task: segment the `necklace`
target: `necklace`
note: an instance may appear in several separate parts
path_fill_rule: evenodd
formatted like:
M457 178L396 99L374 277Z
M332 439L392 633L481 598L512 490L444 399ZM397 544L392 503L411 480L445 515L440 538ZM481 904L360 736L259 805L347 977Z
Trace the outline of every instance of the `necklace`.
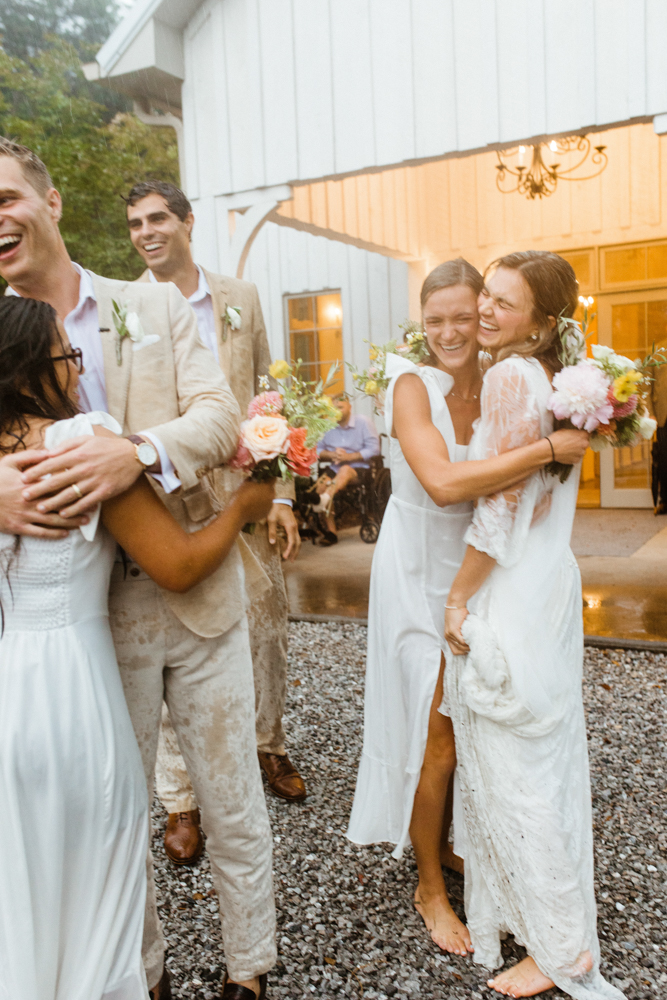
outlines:
M453 396L467 402L479 399L479 392L476 394L472 394L468 397L463 396L457 393L452 389L448 394L449 396Z

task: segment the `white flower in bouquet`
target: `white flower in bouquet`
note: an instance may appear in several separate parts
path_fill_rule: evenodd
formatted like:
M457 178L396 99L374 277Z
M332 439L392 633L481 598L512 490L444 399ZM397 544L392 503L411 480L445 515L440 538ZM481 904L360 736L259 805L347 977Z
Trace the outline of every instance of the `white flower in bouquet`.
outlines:
M655 433L657 426L657 421L648 414L649 413L644 412L638 422L638 432L641 437L647 440L651 439Z
M613 357L615 353L612 348L605 345L595 344L591 346L593 358L597 361L603 361Z
M576 364L564 368L554 376L552 384L554 390L548 405L558 420L569 419L574 426L589 432L593 431L601 424L608 424L613 414L613 406L608 399L610 380L598 367L588 361L582 361Z

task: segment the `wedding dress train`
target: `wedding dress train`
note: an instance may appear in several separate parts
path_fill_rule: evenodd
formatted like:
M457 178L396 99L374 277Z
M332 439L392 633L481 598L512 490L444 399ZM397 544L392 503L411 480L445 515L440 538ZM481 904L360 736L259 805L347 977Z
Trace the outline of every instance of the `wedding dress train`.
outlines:
M0 640L0 801L4 805L0 832L0 999L5 1000L149 1000L141 955L146 884L145 865L148 831L146 786L141 759L125 701L107 616L107 596L116 543L97 523L99 510L89 525L58 541L0 536L0 594L3 628ZM105 414L92 413L54 424L46 430L46 447L52 447L69 437L92 433L92 423L103 424L120 434L118 424Z
M576 1000L622 1000L623 994L600 975L594 891L591 802L586 733L582 699L583 640L580 575L569 545L577 495L579 469L574 469L565 483L541 471L510 491L479 500L465 541L496 559L497 565L468 606L471 613L462 626L471 653L454 657L448 648L442 711L453 719L464 822L456 826L465 859L465 909L476 962L492 969L501 966L500 936L510 931L547 977ZM552 414L546 409L552 386L537 360L511 357L491 368L483 378L482 414L469 449L470 459L484 459L535 440L552 431Z
M390 443L392 490L373 558L370 589L363 748L347 837L357 844L388 842L396 844L393 857L400 858L409 839L409 826L426 747L429 714L440 669L444 628L444 611L448 590L459 568L465 549L463 535L472 517L472 504L464 503L441 508L433 502L410 469L397 439L391 437L393 422L393 394L397 378L406 371L419 375L428 392L433 423L444 437L451 461L465 461L468 447L456 444L454 430L445 397L453 385L453 378L437 368L419 367L391 353L387 358L387 373L391 379L385 400L385 421Z

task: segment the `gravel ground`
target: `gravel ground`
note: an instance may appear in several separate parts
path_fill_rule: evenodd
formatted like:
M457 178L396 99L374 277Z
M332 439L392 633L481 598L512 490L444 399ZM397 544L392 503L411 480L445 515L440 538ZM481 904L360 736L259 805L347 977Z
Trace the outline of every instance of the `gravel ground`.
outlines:
M309 786L309 797L303 805L288 805L268 795L273 832L280 963L270 976L269 999L335 995L371 998L475 998L499 996L486 988L484 973L468 961L443 954L431 942L411 904L417 871L411 850L397 863L385 847L355 848L344 837L361 745L364 664L366 628L354 625L294 623L290 627L290 693L287 722L291 753ZM667 655L614 650L586 650L585 695L589 725L596 840L596 884L604 973L632 999L667 997L667 799L665 795L665 724ZM154 844L161 911L168 940L168 963L176 996L202 1000L217 998L223 961L217 909L206 857L195 870L180 871L166 861L161 843L165 815L157 807ZM462 917L462 879L451 874L449 884L455 906ZM511 939L505 945L505 958L511 964L524 954ZM560 990L542 996L561 997Z

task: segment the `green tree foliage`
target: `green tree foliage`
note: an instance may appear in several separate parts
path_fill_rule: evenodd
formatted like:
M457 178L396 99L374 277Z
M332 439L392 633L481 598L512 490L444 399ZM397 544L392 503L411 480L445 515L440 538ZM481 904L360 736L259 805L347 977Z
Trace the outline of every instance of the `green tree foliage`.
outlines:
M3 37L3 47L8 54L24 60L34 57L50 45L51 36L58 36L74 45L83 59L89 59L110 34L119 19L119 4L114 0L2 0L0 7L0 33Z
M143 264L129 242L122 197L136 181L155 178L179 183L176 137L173 129L147 126L127 112L116 113L110 120L109 109L95 100L95 92L83 77L77 50L70 44L52 37L48 47L29 60L17 58L0 49L0 134L33 149L46 164L63 199L64 209L61 230L71 256L84 266L106 276L130 279L142 272Z

